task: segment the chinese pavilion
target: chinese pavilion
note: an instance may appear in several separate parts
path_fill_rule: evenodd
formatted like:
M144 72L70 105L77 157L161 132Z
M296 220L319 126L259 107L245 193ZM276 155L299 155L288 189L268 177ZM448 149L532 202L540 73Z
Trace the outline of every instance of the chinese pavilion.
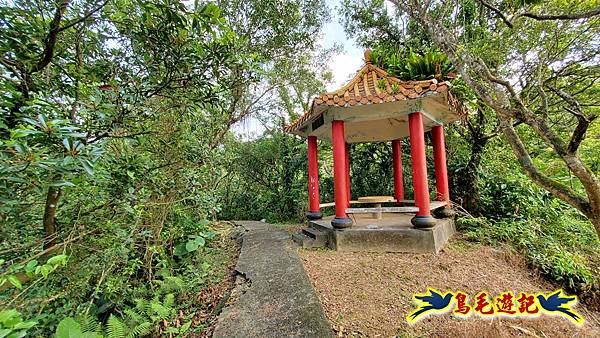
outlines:
M335 218L331 220L332 227L339 229L351 227L354 221L348 215L354 213L372 213L417 212L410 222L416 228L430 228L436 224L430 213L436 208L442 216L450 206L444 135L444 125L459 119L462 108L449 91L449 83L433 79L422 81L403 81L389 74L371 63L369 49L365 53L365 64L347 84L338 90L315 97L309 109L298 119L285 127L284 131L308 138L309 210L306 216L311 220L322 219L319 198L317 139L333 142ZM377 200L377 196L371 198L370 202L395 202L401 205L413 203L404 199L400 139L410 137L414 199L414 208L392 207L363 208L350 208L351 203L361 203L350 199L349 144L354 143L391 141L393 153L394 198L386 200ZM431 132L433 146L436 190L436 201L430 201L426 159L425 132Z

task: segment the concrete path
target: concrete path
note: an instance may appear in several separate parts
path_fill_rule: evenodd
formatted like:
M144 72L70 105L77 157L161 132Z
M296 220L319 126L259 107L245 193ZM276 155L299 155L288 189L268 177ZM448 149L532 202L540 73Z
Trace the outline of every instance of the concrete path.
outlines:
M301 261L294 249L290 247L289 235L269 224L249 221L235 222L245 229L240 256L236 268L240 275L246 278L245 283L236 287L241 289L241 294L235 303L225 308L219 317L213 336L217 338L226 337L333 337L333 332L324 314L322 306L305 272Z

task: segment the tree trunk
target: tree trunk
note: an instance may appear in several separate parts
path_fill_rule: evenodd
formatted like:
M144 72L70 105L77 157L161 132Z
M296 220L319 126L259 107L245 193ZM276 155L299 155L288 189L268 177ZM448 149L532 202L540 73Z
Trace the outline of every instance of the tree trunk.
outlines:
M569 188L560 183L555 182L546 176L534 165L521 140L513 128L509 121L501 120L502 129L506 138L527 176L556 197L568 203L577 209L587 217L594 226L599 239L600 237L600 185L596 177L592 173L585 175L589 171L578 157L572 156L574 159L570 160L570 155L564 155L563 160L568 163L569 168L577 167L580 175L576 175L583 185L587 195L587 200Z
M57 187L50 186L48 189L46 200L43 220L44 230L45 231L44 244L43 248L46 249L53 247L56 243L56 229L55 216L57 208L57 205L61 195L61 189Z
M465 187L463 198L464 208L474 215L480 215L479 198L479 188L478 186L481 160L484 150L487 143L488 139L479 135L473 135L473 140L471 146L471 153L470 158L465 170L466 170L463 183Z
M594 226L599 238L600 238L600 209L598 209L594 211L593 210L591 215L587 215L587 216L590 220Z
M486 135L485 132L488 122L483 109L477 109L477 116L468 119L466 125L469 131L469 136L465 137L470 141L471 151L469 161L459 179L462 190L462 206L472 214L476 216L481 215L479 189L479 183L480 169L483 153L488 142L496 134Z

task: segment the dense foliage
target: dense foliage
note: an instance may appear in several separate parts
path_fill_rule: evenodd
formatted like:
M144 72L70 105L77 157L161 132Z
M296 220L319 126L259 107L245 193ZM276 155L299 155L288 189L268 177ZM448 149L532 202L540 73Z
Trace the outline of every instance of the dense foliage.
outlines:
M231 126L262 109L273 109L266 97L283 97L292 110L301 105L286 92L298 96L321 85L313 67L316 45L312 38L327 19L327 9L321 1L258 1L184 2L174 0L148 1L23 1L0 4L0 88L0 256L0 330L3 334L49 336L56 331L57 337L105 335L111 337L174 334L202 330L208 318L194 319L196 311L207 305L197 301L199 291L222 280L236 247L228 240L231 230L229 226L210 222L221 209L222 187L229 174L228 165L239 158L226 145L237 143L229 133ZM304 62L290 62L293 56ZM291 80L299 83L291 89ZM243 8L244 18L237 15Z
M455 69L447 56L443 53L432 48L428 48L420 54L412 50L404 50L397 52L386 49L380 47L372 52L372 59L374 64L384 69L391 75L403 80L424 80L434 78L441 81L455 76Z

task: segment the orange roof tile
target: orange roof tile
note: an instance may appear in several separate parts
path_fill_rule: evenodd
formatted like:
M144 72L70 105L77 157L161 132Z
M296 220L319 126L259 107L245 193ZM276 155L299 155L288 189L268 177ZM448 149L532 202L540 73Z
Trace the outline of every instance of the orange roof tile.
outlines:
M317 112L315 107L350 107L360 105L377 104L411 99L415 99L422 96L440 93L445 94L449 105L460 111L463 111L458 101L453 98L448 89L449 85L449 81L439 82L435 79L420 81L404 81L390 75L380 68L370 63L367 56L367 62L358 72L350 82L341 88L335 91L323 94L314 98L311 107L300 118L283 128L287 132L292 132L299 129L306 122L321 115L327 109L321 109Z

